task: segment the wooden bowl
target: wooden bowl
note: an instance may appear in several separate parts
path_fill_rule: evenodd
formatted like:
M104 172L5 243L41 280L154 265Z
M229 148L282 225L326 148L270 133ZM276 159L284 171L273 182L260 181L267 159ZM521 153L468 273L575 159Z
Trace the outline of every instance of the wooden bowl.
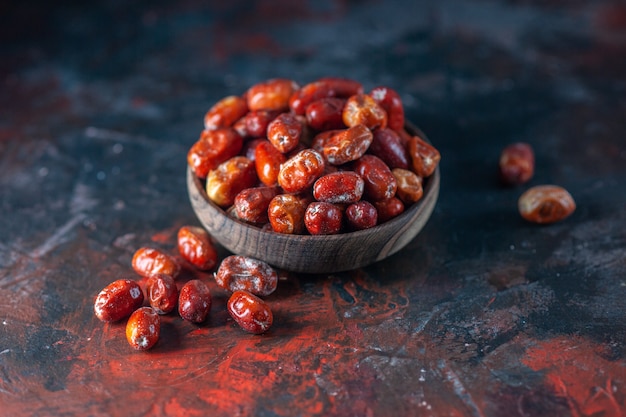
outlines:
M422 199L408 208L405 212L393 219L369 229L333 235L289 235L266 231L231 217L209 199L204 189L202 182L188 166L187 173L187 187L192 206L201 223L216 241L234 254L243 255L262 260L278 268L290 271L308 273L326 273L350 270L368 265L386 258L403 248L417 235L427 222L436 204L440 186L439 166L430 178L424 179L424 193ZM407 130L427 139L420 130L407 124Z

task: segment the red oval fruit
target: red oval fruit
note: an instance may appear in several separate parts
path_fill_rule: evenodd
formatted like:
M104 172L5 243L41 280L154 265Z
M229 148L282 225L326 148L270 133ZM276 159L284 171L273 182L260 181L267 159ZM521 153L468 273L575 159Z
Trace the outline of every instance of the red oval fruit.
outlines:
M229 314L242 329L250 333L257 334L265 333L270 328L273 323L273 314L268 304L258 297L246 291L235 291L228 300L227 306Z
M188 282L180 289L178 307L179 315L184 319L194 323L200 323L204 322L211 308L212 300L210 291L207 285L202 281L195 279Z
M329 235L339 233L341 229L343 216L341 210L332 203L315 201L309 204L305 212L304 220L306 228L311 235Z
M266 296L272 293L276 290L278 280L278 276L275 270L268 264L260 260L244 256L232 255L225 258L220 265L215 275L216 282L220 287L229 291L245 290L255 295L262 296Z
M353 203L359 201L363 195L364 187L364 181L358 174L352 171L338 171L321 177L314 183L313 190L313 195L316 200L332 203Z
M518 208L521 216L528 221L535 223L544 224L552 223L560 221L571 215L576 210L576 204L570 193L562 187L554 185L540 185L529 189L521 195L518 201Z
M176 284L173 278L167 275L158 275L149 278L146 287L147 297L151 307L159 314L167 314L175 309L179 294Z
M183 258L200 270L210 270L216 265L218 256L215 248L212 243L208 232L200 227L190 226L183 226L178 230L177 243L179 252Z
M180 272L181 267L178 261L167 254L157 249L146 247L142 247L136 251L132 259L132 267L136 273L144 277L149 277L161 274L166 274L176 279Z
M134 310L141 306L144 300L144 295L142 290L138 283L129 279L121 279L113 282L104 288L97 296L94 305L94 310L95 314L101 321L110 322L114 322L129 316Z
M126 335L128 343L134 348L138 350L147 350L153 347L159 339L160 335L161 320L160 317L154 309L150 307L143 307L134 311L131 315L126 326Z

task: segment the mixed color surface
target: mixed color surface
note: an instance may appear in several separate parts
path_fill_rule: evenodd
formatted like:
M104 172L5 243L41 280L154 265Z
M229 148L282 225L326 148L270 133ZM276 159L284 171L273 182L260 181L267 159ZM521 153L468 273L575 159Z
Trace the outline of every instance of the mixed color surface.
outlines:
M90 5L79 2L0 5L0 237L0 413L4 415L133 416L155 415L278 416L621 416L626 414L626 129L626 9L620 1L444 1L202 2L190 0L171 4L100 2ZM130 264L135 249L152 245L175 255L176 233L182 225L197 225L185 188L186 151L199 137L204 113L217 100L267 78L284 77L307 81L329 75L355 78L369 88L387 84L401 93L408 119L418 125L441 151L441 194L435 211L422 233L398 254L370 267L340 274L312 275L281 272L277 291L266 299L275 314L271 331L261 336L244 333L227 314L228 293L216 286L211 275L185 268L178 283L198 278L209 283L214 298L208 322L196 326L173 314L163 317L160 341L148 352L137 352L125 341L125 323L104 324L95 317L92 304L100 289L120 277L136 278ZM517 140L532 144L536 156L535 175L528 186L549 183L564 186L576 200L577 210L565 221L544 227L528 223L517 214L517 199L527 186L505 188L498 183L497 162L501 149Z

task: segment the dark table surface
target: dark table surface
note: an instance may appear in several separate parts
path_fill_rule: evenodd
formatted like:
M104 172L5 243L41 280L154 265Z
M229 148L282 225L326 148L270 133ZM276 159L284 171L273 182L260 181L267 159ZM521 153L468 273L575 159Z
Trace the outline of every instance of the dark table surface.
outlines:
M178 2L78 2L3 3L0 7L0 415L73 416L215 415L220 416L622 416L626 405L626 5L621 1L500 0L203 2L190 0ZM274 327L264 336L243 333L225 312L226 293L217 289L209 273L186 272L181 282L196 276L210 283L215 298L208 322L197 327L174 315L164 316L161 341L150 352L134 352L124 338L125 323L103 324L93 314L93 299L109 281L134 275L129 263L137 247L154 246L175 254L175 235L180 225L199 224L190 206L185 185L186 151L199 136L204 112L219 99L267 78L286 77L305 83L327 75L352 77L368 88L383 84L401 91L409 119L422 128L442 153L440 198L431 218L419 236L396 255L366 268L329 275L284 274L277 291L267 299L275 313ZM546 227L526 223L517 213L517 198L529 186L548 183L565 186L577 202L577 211L567 220ZM501 148L514 141L530 142L536 153L536 174L528 185L506 189L497 182L496 167Z

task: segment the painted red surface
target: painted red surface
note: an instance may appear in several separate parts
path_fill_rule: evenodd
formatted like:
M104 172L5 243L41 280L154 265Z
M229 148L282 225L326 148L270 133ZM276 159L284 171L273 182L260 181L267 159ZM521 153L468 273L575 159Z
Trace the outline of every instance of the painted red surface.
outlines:
M626 366L622 363L606 359L608 352L604 351L602 347L580 336L573 336L567 337L561 336L553 339L539 342L535 345L528 348L521 361L535 371L543 372L546 384L553 392L557 396L565 399L572 416L591 416L620 417L624 415L626 407Z

